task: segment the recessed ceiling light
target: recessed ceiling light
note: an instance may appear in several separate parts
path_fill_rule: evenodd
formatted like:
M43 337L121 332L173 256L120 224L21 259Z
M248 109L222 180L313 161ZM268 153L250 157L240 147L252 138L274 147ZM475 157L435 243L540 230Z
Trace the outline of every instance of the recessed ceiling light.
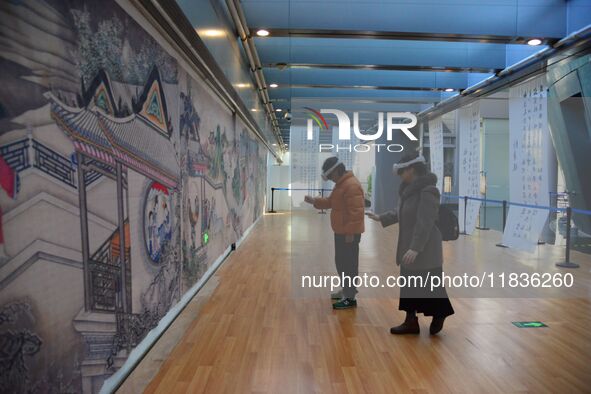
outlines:
M275 143L273 143L272 146L277 146L277 144Z
M242 83L238 83L236 86L239 88L245 88L249 86L249 84Z
M282 112L282 109L280 108L278 108L274 111L278 112Z
M446 87L445 92L452 92L455 90L452 88L447 88Z
M221 37L225 35L225 33L223 30L211 29L206 29L202 30L197 30L197 32L200 36L213 37Z
M269 31L263 29L259 29L261 30L258 30L256 34L261 37L265 37L269 35Z
M531 46L536 46L541 44L543 42L539 39L536 38L528 40L527 44Z
M277 88L278 86L279 85L275 83L271 83L269 86L272 88Z
M256 112L259 111L255 108L252 108L251 110L252 112Z

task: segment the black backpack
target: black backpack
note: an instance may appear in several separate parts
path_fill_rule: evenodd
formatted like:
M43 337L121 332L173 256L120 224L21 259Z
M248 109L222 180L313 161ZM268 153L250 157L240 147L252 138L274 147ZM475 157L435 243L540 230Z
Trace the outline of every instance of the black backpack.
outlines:
M442 241L452 241L458 239L459 235L459 224L457 216L453 213L451 209L445 205L440 205L439 210L438 219L436 224L439 229L442 236Z

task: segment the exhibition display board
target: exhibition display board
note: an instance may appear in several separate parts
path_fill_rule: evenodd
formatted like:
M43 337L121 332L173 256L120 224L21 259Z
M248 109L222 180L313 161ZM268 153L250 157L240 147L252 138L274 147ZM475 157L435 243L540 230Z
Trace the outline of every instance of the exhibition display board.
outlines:
M458 134L459 140L459 195L471 197L480 198L480 169L481 165L480 144L480 106L478 101L468 106L459 109L459 130ZM459 219L460 231L469 234L473 233L477 224L481 201L475 200L468 200L465 208L464 198L459 200Z
M533 206L542 206L547 207L549 203L548 170L549 166L546 162L551 144L547 119L547 95L543 77L538 77L515 87L510 88L509 95L510 155L509 177L510 197L511 204L509 211L502 241L504 245L522 250L533 251L538 241L549 213L547 209L536 208ZM513 205L516 203L524 206Z
M443 141L443 126L441 117L438 117L433 120L429 121L429 134L430 162L431 170L437 177L437 187L441 193L443 190L444 164Z

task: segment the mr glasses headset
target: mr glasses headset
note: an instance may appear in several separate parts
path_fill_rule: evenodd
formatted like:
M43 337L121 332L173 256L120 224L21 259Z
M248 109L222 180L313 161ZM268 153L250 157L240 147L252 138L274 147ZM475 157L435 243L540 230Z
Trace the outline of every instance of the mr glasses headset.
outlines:
M413 164L418 163L426 163L425 158L420 154L418 157L407 162L399 163L395 163L393 166L393 172L399 175L401 174L403 170ZM338 159L335 164L322 173L321 176L324 181L328 181L328 177L341 163Z
M411 165L417 163L426 163L426 162L425 158L421 155L409 161L401 163L395 163L393 166L393 172L399 175L401 175L404 169L409 167Z
M328 176L341 164L340 160L337 160L337 161L333 166L329 168L321 174L323 181L329 181Z

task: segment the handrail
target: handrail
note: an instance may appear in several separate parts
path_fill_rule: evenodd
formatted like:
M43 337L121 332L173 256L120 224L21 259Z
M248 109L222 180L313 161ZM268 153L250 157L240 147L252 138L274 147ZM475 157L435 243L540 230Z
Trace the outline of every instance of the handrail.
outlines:
M104 263L105 258L108 254L109 248L112 241L115 237L119 235L119 227L117 227L105 241L98 247L96 251L92 254L91 259L99 262ZM130 246L126 246L126 260L130 249ZM124 228L129 222L128 218L124 220Z

